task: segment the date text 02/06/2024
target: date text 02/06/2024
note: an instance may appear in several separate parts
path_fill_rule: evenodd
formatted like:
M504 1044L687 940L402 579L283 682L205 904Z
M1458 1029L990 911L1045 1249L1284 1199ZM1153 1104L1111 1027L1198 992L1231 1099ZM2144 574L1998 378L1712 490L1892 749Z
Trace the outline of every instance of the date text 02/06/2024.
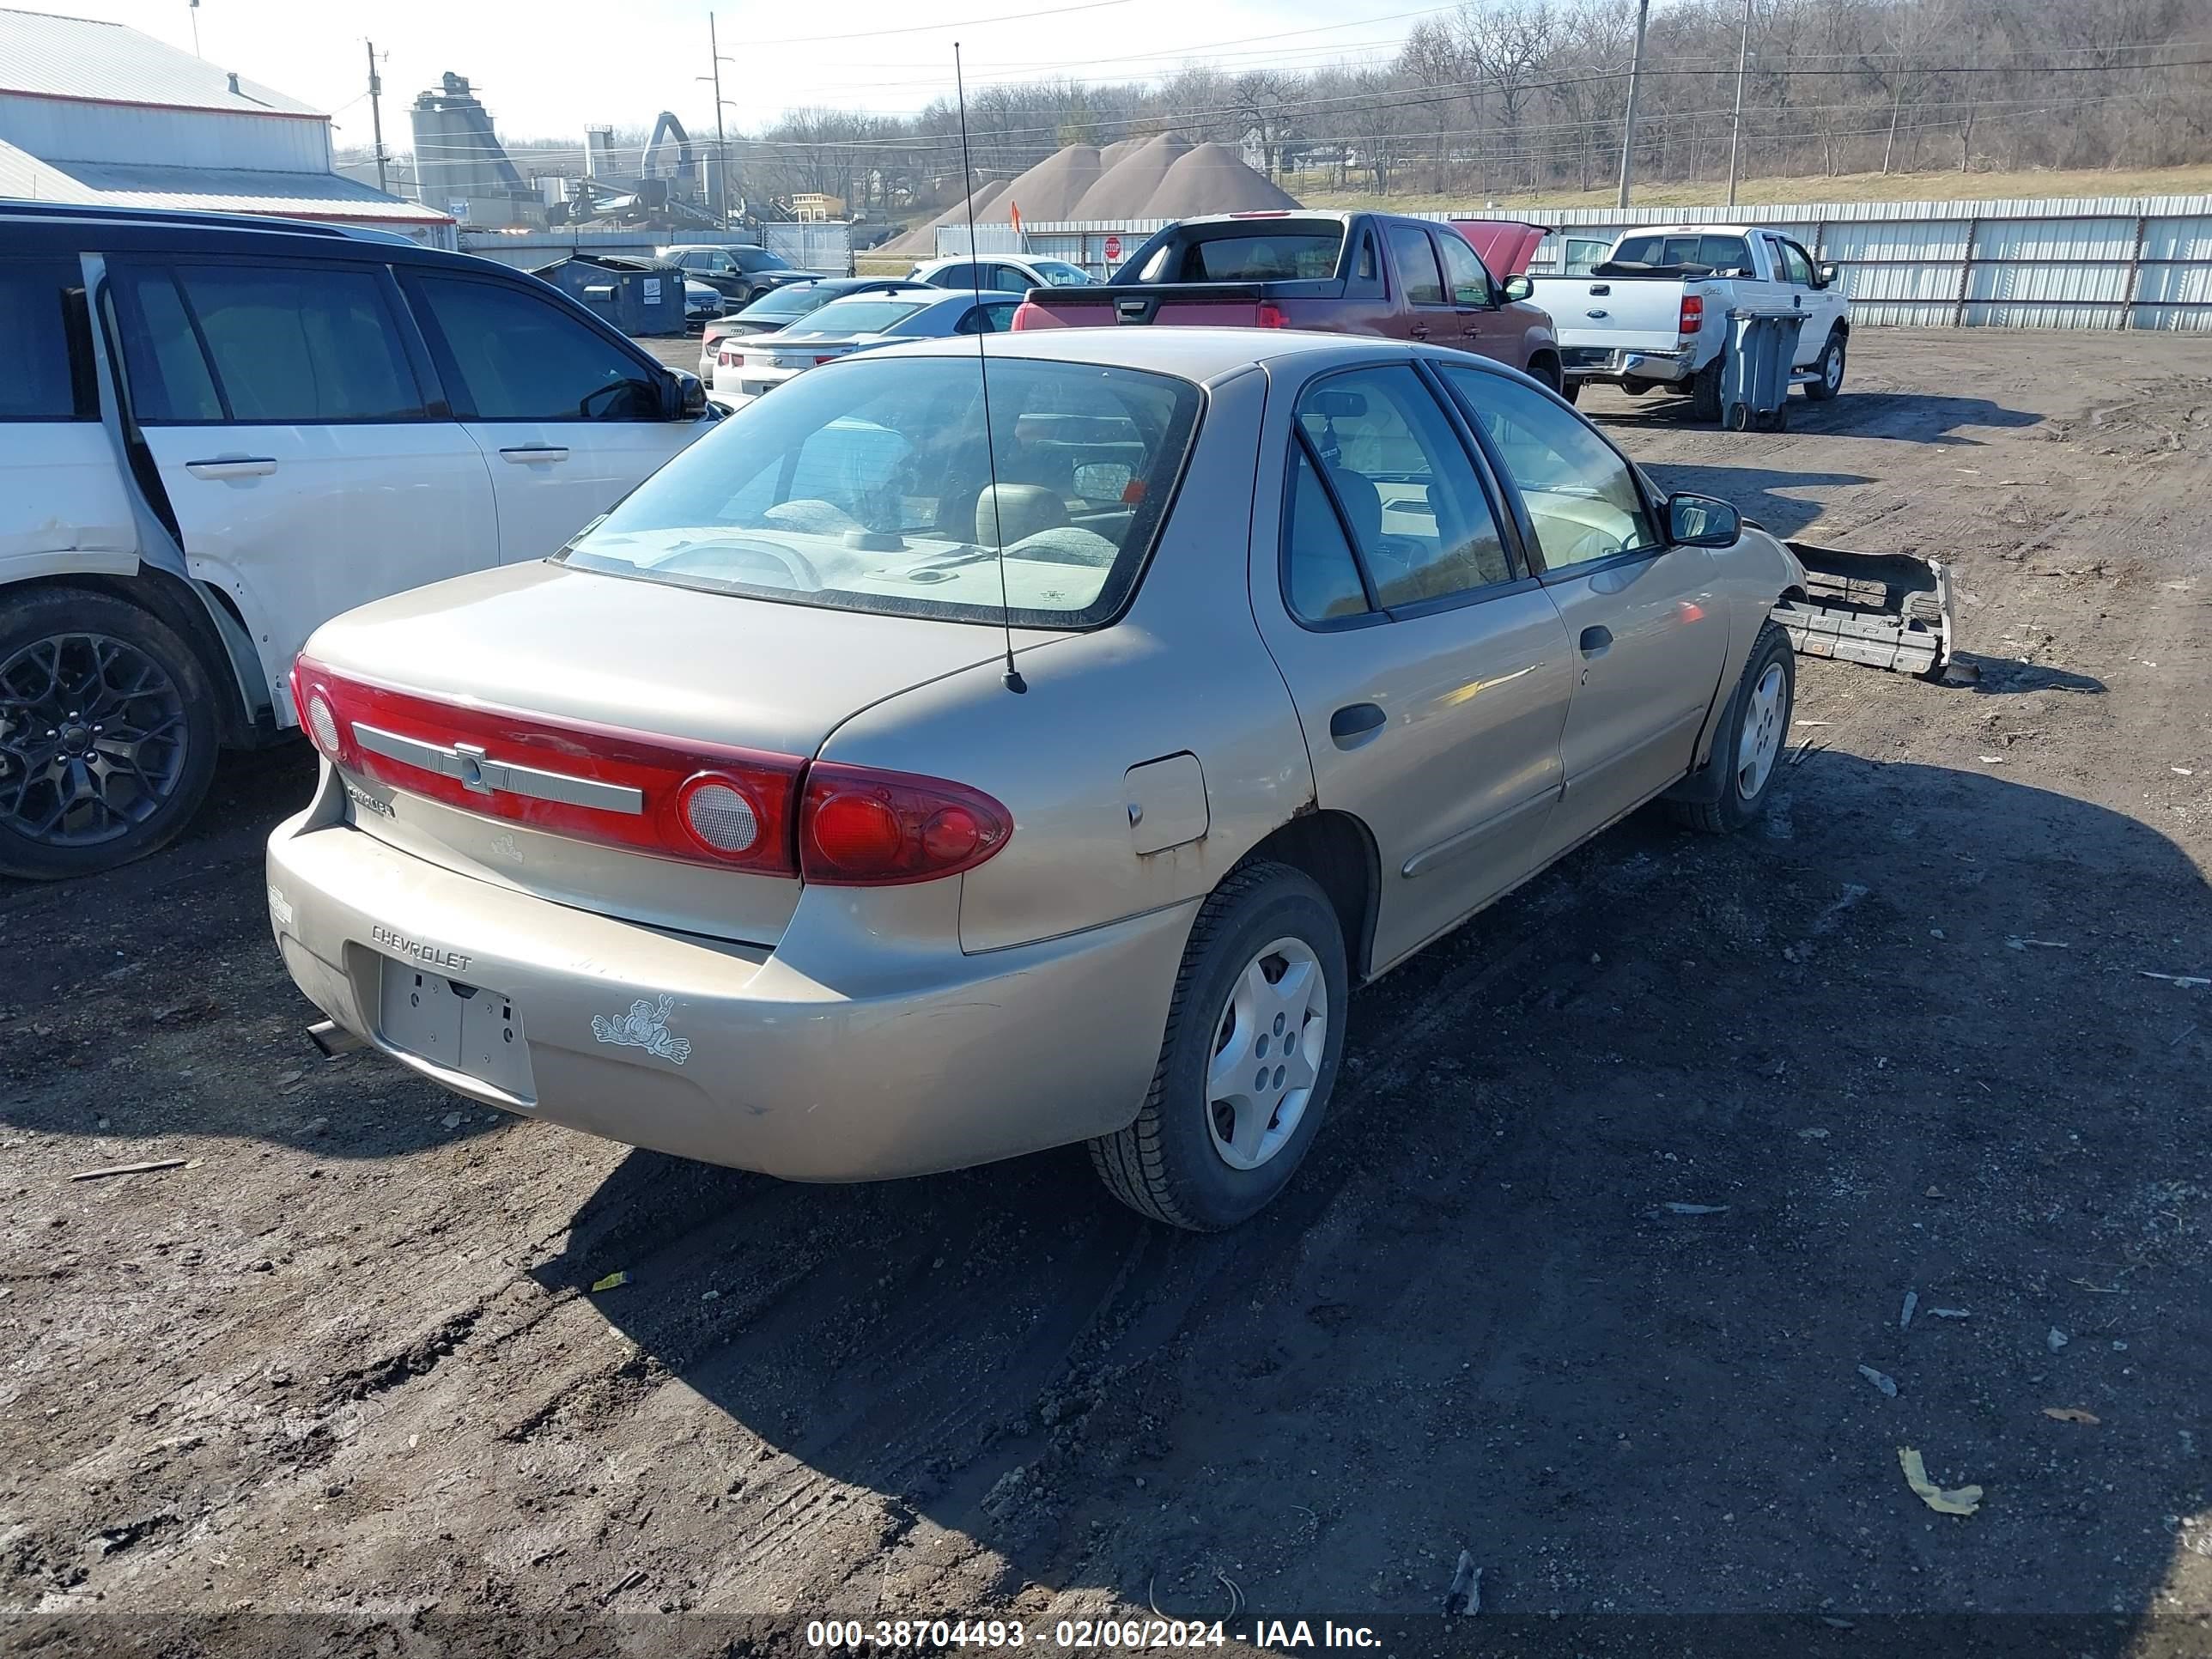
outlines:
M807 1647L838 1650L1047 1647L1074 1650L1115 1650L1220 1647L1228 1643L1280 1649L1324 1648L1373 1649L1381 1643L1372 1628L1323 1621L1317 1629L1308 1620L1257 1620L1248 1628L1228 1630L1224 1621L1147 1619L1066 1620L1032 1631L1020 1620L940 1618L922 1620L819 1620L808 1621L803 1632Z

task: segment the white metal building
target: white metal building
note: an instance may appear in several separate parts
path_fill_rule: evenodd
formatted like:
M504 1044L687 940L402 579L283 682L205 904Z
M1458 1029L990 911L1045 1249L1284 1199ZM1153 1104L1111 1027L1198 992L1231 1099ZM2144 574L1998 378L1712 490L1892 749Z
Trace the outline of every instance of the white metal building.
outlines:
M294 99L119 24L0 8L0 196L100 205L224 210L372 225L442 247L454 246L454 222L442 212L375 190L334 172L329 117Z

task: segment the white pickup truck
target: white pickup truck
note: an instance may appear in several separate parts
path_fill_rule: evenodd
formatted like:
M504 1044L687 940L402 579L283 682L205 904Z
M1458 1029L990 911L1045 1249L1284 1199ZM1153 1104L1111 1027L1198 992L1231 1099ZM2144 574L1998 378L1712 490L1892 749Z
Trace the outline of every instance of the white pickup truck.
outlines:
M1740 225L1687 225L1638 228L1624 233L1588 274L1529 278L1530 297L1551 313L1563 362L1564 392L1571 402L1585 382L1609 382L1637 395L1662 386L1690 395L1697 417L1716 421L1721 414L1721 379L1732 308L1801 311L1793 379L1815 401L1833 398L1841 387L1850 330L1847 298L1834 265L1816 265L1799 243L1771 230Z

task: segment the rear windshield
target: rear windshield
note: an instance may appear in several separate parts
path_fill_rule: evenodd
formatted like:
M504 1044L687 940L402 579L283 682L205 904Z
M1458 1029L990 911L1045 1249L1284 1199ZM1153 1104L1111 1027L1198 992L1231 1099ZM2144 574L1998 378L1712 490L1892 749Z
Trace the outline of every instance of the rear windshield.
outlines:
M1613 263L1685 268L1698 267L1714 272L1749 270L1751 262L1746 241L1742 237L1707 234L1660 233L1627 236L1619 242L1611 258Z
M809 315L804 325L786 331L812 336L881 333L915 314L933 301L906 302L887 300L856 297L826 304Z
M767 316L795 316L803 314L826 304L834 295L821 294L816 284L799 283L778 288L747 306L740 314L748 318Z
M1146 556L1192 439L1201 402L1197 386L1181 380L1130 369L1023 359L994 359L989 368L990 446L986 446L978 364L969 356L870 356L804 375L738 412L653 476L559 556L579 568L795 604L996 625L1004 613L1016 626L1077 629L1107 621L1125 600Z
M1335 275L1342 242L1341 229L1295 230L1255 226L1177 245L1171 241L1150 258L1136 280L1149 283L1247 282L1328 279Z

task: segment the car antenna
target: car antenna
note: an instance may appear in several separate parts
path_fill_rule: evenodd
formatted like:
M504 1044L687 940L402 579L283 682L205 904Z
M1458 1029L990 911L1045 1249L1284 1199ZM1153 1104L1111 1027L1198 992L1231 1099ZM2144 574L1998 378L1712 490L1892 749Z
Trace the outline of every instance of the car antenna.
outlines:
M963 188L969 241L969 270L979 324L976 335L986 453L994 544L1001 596L1001 617L1005 644L1004 685L1016 694L1026 693L1027 685L1015 663L1004 560L1005 552L988 381L988 356L981 318L980 251L976 244L975 210L960 43L953 42L963 163Z

